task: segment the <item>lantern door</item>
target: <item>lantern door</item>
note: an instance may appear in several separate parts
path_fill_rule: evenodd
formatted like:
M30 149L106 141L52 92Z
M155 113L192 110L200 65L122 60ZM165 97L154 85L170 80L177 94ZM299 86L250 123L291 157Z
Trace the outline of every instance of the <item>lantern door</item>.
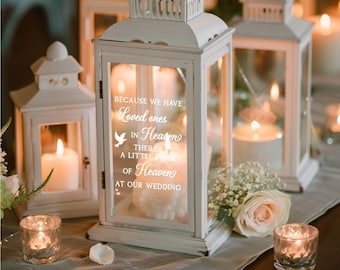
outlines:
M106 206L111 206L105 208L105 222L147 226L161 228L176 228L180 230L193 231L193 224L190 223L188 186L189 182L188 167L193 165L188 157L188 136L193 135L188 132L188 126L193 124L187 121L189 117L187 107L193 105L187 103L187 93L192 93L192 64L186 61L144 57L131 57L113 52L108 54L103 54L101 59L103 75L102 82L103 96L102 101L103 113L102 117L103 139L103 170L105 174Z
M234 63L235 85L233 141L233 160L236 164L250 160L257 161L275 171L284 178L287 185L287 189L297 191L307 186L318 167L310 159L309 151L311 122L310 109L311 102L310 83L310 45L306 39L299 43L289 41L277 42L273 40L253 39L251 43L244 39L238 37L235 41L235 56Z
M94 109L90 110L87 108L83 109L65 109L62 111L57 111L33 112L25 114L23 118L24 133L29 137L25 139L34 143L24 143L25 158L24 163L24 177L28 190L40 185L46 178L53 168L53 172L49 181L42 191L40 195L29 201L26 213L57 213L63 217L70 217L96 214L98 210L96 209L97 201L97 185L93 180L96 174L96 155L95 147L90 142L95 140L95 134L89 130L95 128Z

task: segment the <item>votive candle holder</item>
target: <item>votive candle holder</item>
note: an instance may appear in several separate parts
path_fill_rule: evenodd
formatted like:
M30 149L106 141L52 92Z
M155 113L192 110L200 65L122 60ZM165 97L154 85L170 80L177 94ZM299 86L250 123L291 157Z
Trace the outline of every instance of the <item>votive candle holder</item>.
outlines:
M20 229L21 241L23 257L24 261L28 262L32 264L41 264L52 263L59 257L60 253L60 241L61 225L61 221L60 217L51 215L34 215L32 216L28 216L24 218L20 221Z
M277 270L311 270L315 269L316 263L318 243L319 232L317 228L310 225L298 223L291 224L286 224L279 226L274 229L274 265Z

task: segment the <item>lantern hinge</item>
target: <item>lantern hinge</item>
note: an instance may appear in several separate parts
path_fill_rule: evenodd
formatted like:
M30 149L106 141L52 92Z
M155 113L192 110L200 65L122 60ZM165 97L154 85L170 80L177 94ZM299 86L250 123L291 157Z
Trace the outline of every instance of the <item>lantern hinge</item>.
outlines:
M102 188L103 189L105 189L105 173L103 170L101 173Z
M101 100L103 97L103 83L101 79L99 82L99 96Z

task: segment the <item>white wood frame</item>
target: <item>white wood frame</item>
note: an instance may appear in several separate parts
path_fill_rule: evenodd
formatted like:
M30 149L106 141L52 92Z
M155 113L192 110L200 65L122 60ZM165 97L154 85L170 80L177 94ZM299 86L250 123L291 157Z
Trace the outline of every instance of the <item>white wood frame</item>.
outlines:
M94 50L92 41L95 37L95 15L97 14L117 16L118 22L128 17L129 13L129 0L80 0L79 5L79 9L80 13L79 17L80 33L79 39L80 53L80 63L84 69L81 75L81 80L86 86L94 91L95 90L94 73Z

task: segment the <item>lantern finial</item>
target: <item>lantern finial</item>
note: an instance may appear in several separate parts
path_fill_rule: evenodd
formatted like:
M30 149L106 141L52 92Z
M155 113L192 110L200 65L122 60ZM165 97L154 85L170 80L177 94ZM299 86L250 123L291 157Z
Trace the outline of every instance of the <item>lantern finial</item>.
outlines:
M48 60L55 61L63 60L67 58L68 54L68 51L65 45L62 43L58 41L56 41L53 43L48 47L46 55Z

